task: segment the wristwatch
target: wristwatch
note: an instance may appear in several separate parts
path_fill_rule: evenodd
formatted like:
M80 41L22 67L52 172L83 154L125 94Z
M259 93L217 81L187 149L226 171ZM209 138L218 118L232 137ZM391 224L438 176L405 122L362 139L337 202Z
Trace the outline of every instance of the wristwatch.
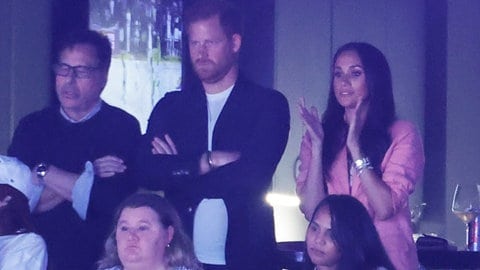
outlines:
M48 171L48 166L46 163L42 162L36 166L36 167L35 171L40 183L40 184L45 185L44 177L47 175Z
M361 171L361 170L366 168L371 167L371 164L368 158L369 157L363 157L365 158L361 158L354 161L354 164L357 171Z
M363 157L365 158L361 158L354 161L354 166L357 172L358 177L359 176L363 173L365 169L372 170L373 168L369 159L367 158L369 157Z

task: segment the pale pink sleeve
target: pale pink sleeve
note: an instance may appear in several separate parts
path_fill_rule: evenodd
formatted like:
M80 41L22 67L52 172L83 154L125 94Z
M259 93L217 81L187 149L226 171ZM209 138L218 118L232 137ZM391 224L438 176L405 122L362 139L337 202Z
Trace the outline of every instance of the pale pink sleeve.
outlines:
M395 212L406 207L408 202L409 195L413 193L416 182L422 177L425 160L421 137L417 129L412 123L405 121L397 121L391 128L392 143L385 155L382 165L382 178L392 191L392 200L394 211Z

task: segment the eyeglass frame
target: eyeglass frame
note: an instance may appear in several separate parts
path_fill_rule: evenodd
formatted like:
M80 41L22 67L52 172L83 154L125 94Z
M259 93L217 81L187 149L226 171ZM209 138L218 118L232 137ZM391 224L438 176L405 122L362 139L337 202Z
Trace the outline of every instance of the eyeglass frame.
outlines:
M57 76L66 77L70 77L73 71L73 74L74 78L79 79L88 79L92 78L94 72L101 69L103 67L99 66L84 66L82 65L72 66L65 63L57 63L53 65L53 71ZM62 68L66 68L67 73L63 73L59 72ZM81 69L86 69L84 70Z

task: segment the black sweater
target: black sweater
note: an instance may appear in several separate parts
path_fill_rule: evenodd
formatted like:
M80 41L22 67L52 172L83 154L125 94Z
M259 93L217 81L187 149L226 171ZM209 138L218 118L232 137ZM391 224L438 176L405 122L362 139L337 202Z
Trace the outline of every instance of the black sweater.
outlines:
M103 244L111 225L113 212L118 203L126 196L135 190L134 184L128 177L128 168L132 160L134 149L141 135L138 122L134 117L119 109L103 103L100 111L90 119L81 123L70 123L61 116L58 107L52 107L30 114L21 120L15 132L13 140L8 150L8 155L16 157L31 167L42 161L67 171L78 174L84 171L85 161L91 161L107 155L114 155L123 159L127 166L127 172L108 178L95 178L90 197L86 221L82 220L72 207L72 202L65 201L49 211L35 215L34 220L39 232L46 240L49 256L49 269L91 269L95 261L101 256Z

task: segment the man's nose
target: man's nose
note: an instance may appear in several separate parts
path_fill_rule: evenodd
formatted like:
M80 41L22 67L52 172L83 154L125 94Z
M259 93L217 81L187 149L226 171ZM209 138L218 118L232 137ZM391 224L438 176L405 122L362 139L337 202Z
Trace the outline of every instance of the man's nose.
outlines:
M70 70L69 72L65 77L67 81L67 82L71 83L69 82L73 82L75 81L77 76L76 75L75 70L71 69Z
M199 46L198 51L198 55L203 57L208 55L208 49L205 43L203 43Z

